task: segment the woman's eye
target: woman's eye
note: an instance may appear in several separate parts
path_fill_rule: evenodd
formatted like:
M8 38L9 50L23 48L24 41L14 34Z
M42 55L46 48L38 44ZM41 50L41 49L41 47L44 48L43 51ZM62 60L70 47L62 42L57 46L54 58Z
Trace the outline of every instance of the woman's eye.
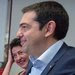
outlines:
M18 54L20 55L24 52L20 52Z
M13 55L15 59L17 56L17 55Z

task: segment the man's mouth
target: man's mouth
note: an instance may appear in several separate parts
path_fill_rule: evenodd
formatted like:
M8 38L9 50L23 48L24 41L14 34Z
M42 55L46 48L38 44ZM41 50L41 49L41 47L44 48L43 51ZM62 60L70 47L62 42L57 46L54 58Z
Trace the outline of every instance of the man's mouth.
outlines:
M25 44L26 40L21 40L21 45L23 46Z
M24 45L24 41L21 41L21 45L23 46Z

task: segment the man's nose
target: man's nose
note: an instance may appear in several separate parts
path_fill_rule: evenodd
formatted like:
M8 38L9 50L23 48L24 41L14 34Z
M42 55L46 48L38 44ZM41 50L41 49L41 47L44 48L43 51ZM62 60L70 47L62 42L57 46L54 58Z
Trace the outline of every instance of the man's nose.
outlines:
M16 32L18 33L16 34L18 38L21 38L23 34L22 33L20 29Z

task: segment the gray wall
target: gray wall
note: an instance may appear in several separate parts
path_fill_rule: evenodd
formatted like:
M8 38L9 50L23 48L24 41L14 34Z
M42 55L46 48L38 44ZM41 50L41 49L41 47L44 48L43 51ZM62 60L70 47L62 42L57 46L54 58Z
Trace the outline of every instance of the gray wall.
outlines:
M7 0L0 0L0 61L3 61L4 53L4 44L6 43L5 38L6 27L6 23L7 11Z

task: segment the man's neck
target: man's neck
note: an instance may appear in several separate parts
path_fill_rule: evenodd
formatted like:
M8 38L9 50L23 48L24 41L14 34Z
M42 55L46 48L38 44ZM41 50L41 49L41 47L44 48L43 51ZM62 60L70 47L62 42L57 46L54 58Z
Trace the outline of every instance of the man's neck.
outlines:
M50 39L52 40L49 40L45 42L39 47L35 50L34 50L33 54L34 53L33 55L38 57L42 54L51 46L58 41L54 39Z

